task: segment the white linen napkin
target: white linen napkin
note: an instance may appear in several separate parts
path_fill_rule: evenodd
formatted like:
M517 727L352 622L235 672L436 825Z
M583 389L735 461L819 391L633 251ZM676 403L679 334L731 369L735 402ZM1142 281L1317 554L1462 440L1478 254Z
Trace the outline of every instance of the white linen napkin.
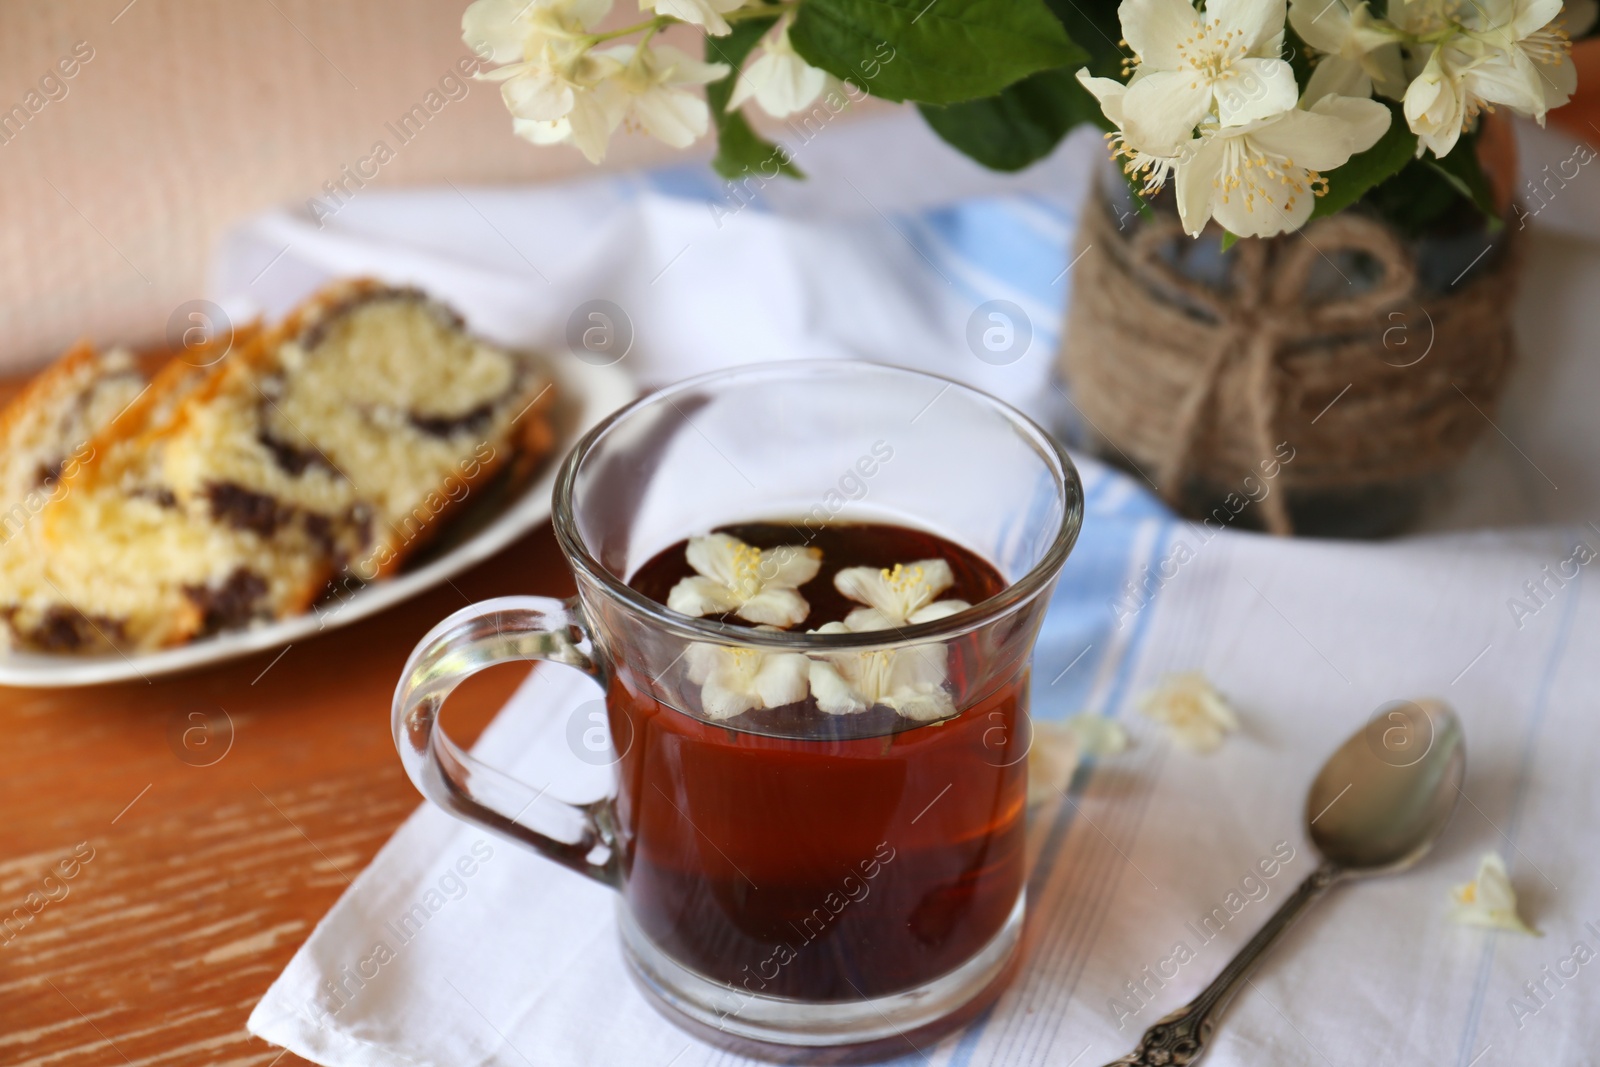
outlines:
M1051 718L1088 709L1122 717L1135 746L1079 772L1070 796L1033 810L1028 922L1021 973L991 1012L935 1047L906 1048L906 1063L1100 1065L1127 1051L1145 1026L1196 993L1316 862L1299 828L1305 787L1324 757L1386 700L1435 694L1453 703L1465 721L1469 774L1456 818L1433 854L1407 875L1340 887L1284 941L1227 1014L1209 1061L1219 1067L1265 1063L1594 1063L1591 1024L1600 1006L1600 970L1573 961L1600 948L1600 895L1589 850L1600 791L1588 764L1600 738L1591 696L1600 680L1595 638L1600 602L1585 594L1586 566L1559 586L1545 576L1600 538L1592 529L1425 539L1385 546L1287 542L1224 532L1207 543L1194 526L1136 516L1138 503L1092 517L1080 554L1070 562L1036 658L1035 714ZM250 1031L322 1064L534 1064L546 1067L737 1064L745 1061L690 1040L654 1012L627 979L617 945L611 892L426 805L411 817L312 934L251 1016ZM580 801L603 793L605 776L575 757L567 739L569 713L598 694L588 680L563 668L540 667L479 740L476 754L531 784ZM1244 727L1209 757L1176 748L1130 707L1164 672L1202 668L1237 705ZM1538 939L1452 925L1447 919L1449 888L1471 879L1485 850L1503 855ZM1094 472L1092 496L1115 495L1114 477ZM1146 606L1122 584L1161 586ZM1546 582L1537 607L1523 584ZM1219 907L1231 921L1202 924ZM1513 616L1508 598L1534 609Z

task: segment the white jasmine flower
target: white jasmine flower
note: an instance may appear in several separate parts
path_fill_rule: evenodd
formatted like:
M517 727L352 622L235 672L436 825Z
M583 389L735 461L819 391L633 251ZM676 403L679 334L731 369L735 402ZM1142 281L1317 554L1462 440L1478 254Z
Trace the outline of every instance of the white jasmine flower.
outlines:
M821 550L791 546L761 550L722 532L689 539L686 551L687 561L698 574L681 580L669 591L667 607L691 617L732 612L748 621L782 627L798 624L809 614L809 605L796 589L814 578L820 568Z
M1445 0L1389 0L1386 6L1386 19L1413 41L1425 38L1443 40L1459 27L1454 17L1458 12L1457 7Z
M684 90L683 86L700 86L725 77L730 69L727 65L702 63L667 45L621 46L595 54L616 60L621 68L612 83L622 104L624 120L632 120L654 137L675 148L686 148L709 129L709 107L702 98Z
M1426 65L1409 86L1404 96L1403 110L1410 128L1418 137L1417 155L1430 148L1437 157L1448 154L1468 124L1468 95L1463 67L1471 60L1455 48L1434 48Z
M1453 890L1450 918L1459 924L1499 929L1541 937L1540 932L1525 923L1517 913L1517 901L1504 862L1496 852L1488 852L1483 856L1475 879Z
M1177 150L1164 153L1152 152L1130 142L1124 122L1123 104L1127 93L1127 85L1113 79L1090 76L1085 67L1077 73L1078 80L1099 102L1105 116L1117 128L1117 132L1105 134L1114 160L1124 159L1123 168L1125 173L1142 179L1142 191L1145 196L1153 196L1165 183L1177 161Z
M1369 97L1375 88L1381 94L1399 100L1407 88L1400 47L1401 33L1395 27L1373 16L1364 0L1290 0L1288 15L1290 25L1310 47L1322 53L1304 93L1304 102L1310 105L1328 94Z
M915 721L933 721L955 715L952 699L943 687L947 677L946 649L940 644L932 644L901 649L821 654L810 661L809 680L812 694L823 712L838 715L859 713L880 703ZM811 632L821 634L857 632L845 623L831 622Z
M793 48L789 38L789 27L794 15L790 12L785 14L762 44L760 54L746 65L737 82L728 103L728 110L736 109L752 98L763 111L776 118L784 118L808 107L828 89L843 89L838 79L806 63Z
M1149 717L1165 725L1174 741L1194 752L1209 752L1215 750L1227 734L1239 729L1239 722L1235 713L1204 675L1198 672L1189 672L1169 676L1155 689L1141 699L1140 708Z
M1114 158L1123 158L1125 173L1142 179L1144 195L1154 195L1171 176L1176 180L1180 215L1186 232L1197 237L1212 216L1237 236L1266 236L1298 228L1310 217L1315 197L1327 191L1320 171L1334 169L1376 142L1390 124L1389 109L1369 99L1329 95L1314 102L1309 109L1291 108L1277 115L1238 126L1225 126L1212 120L1201 125L1201 136L1164 148L1140 139L1126 122L1131 89L1112 79L1090 77L1085 69L1078 74L1079 81L1100 101L1104 113L1120 132L1108 135Z
M1475 32L1473 36L1489 50L1485 60L1467 72L1469 91L1487 104L1503 104L1543 124L1548 110L1567 104L1576 87L1576 69L1571 57L1571 42L1563 17L1561 0L1499 0L1484 7L1493 24Z
M499 66L477 77L499 82L517 135L539 145L571 143L593 163L603 161L612 132L627 120L674 147L685 148L709 129L709 110L702 99L683 89L716 80L728 74L727 65L702 63L667 45L650 46L647 36L636 44L597 50L597 24L610 10L612 0L475 0L463 16L463 37L478 55Z
M516 0L474 0L465 10L462 17L462 39L480 60L495 64L503 64L515 62L523 58L525 41L529 32L529 21L526 17L532 5Z
M535 145L544 146L560 144L574 144L571 122L567 118L551 121L541 121L513 117L513 131L515 135Z
M707 718L716 721L727 719L756 708L779 707L805 700L810 662L804 655L697 643L686 648L684 658L690 680L701 685L701 707Z
M1420 68L1404 96L1404 111L1411 129L1419 136L1418 153L1430 148L1438 157L1448 153L1479 113L1499 105L1543 123L1547 111L1567 102L1576 86L1576 71L1571 58L1571 43L1563 24L1561 0L1477 0L1464 8L1446 7L1438 0L1397 0L1391 6L1391 17L1406 31L1428 42L1415 52Z
M732 29L722 16L743 6L747 0L640 0L640 10L673 17L704 28L711 36L727 35Z
M1210 0L1202 13L1185 0L1125 0L1118 9L1124 34L1137 59L1138 67L1129 83L1123 107L1126 130L1133 140L1155 151L1189 140L1195 128L1213 113L1224 128L1263 119L1295 107L1299 92L1291 66L1280 57L1285 16L1285 0Z
M1352 155L1370 148L1388 128L1391 112L1376 100L1327 95L1307 110L1297 109L1239 127L1209 126L1175 165L1178 207L1185 232L1197 236L1211 216L1236 236L1267 236L1297 229L1311 216L1315 197L1327 192L1321 172L1343 165Z
M536 145L567 143L579 149L590 163L603 162L611 135L621 120L621 108L613 84L607 80L619 73L619 67L610 59L585 53L563 71L550 70L511 76L501 90L513 117L513 132Z
M495 64L509 64L532 59L550 39L564 40L589 31L609 13L613 0L474 0L464 12L462 20L463 40L481 60Z
M881 703L917 721L932 721L956 714L950 697L943 687L947 679L947 649L940 643L893 650L824 654L812 660L809 683L820 708L829 714L853 714ZM949 563L939 558L886 568L856 567L843 569L835 575L834 584L843 595L869 606L853 610L843 622L827 623L812 633L856 633L890 629L940 619L971 607L966 601L934 599L955 582Z
M502 97L513 118L513 131L536 144L571 143L595 163L603 160L610 135L622 118L622 110L610 81L624 69L616 59L591 52L593 28L612 6L608 0L476 0L463 15L463 38L480 56L503 65L477 75L478 79L501 82Z
M958 599L934 600L955 582L949 563L942 559L928 559L908 564L897 564L892 568L853 567L841 569L835 576L834 583L839 592L851 599L869 606L853 610L844 621L844 627L853 632L898 628L906 625L933 621L967 609L971 604Z

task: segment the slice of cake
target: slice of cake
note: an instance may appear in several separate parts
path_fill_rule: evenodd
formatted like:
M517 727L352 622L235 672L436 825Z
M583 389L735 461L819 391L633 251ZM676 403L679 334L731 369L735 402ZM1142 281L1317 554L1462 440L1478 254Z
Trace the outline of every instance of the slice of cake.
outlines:
M0 413L0 538L8 540L18 534L46 504L58 494L63 473L70 473L92 456L91 438L136 400L149 382L130 353L119 349L101 354L83 342L33 379Z
M516 456L541 456L552 442L545 417L551 383L530 358L470 336L455 312L415 290L387 288L365 281L338 285L315 297L260 341L229 362L178 411L159 445L163 482L183 503L203 509L218 523L270 535L301 516L321 531L340 566L362 581L387 575L434 534L443 520L477 486Z
M0 546L0 611L11 644L38 651L83 652L160 647L264 617L304 610L319 593L332 568L320 552L307 552L304 545L268 544L225 530L182 507L151 468L150 442L211 373L202 365L218 353L208 350L188 354L207 356L199 365L171 360L137 396L98 427L74 462L64 467L51 499L18 535ZM24 394L13 405L35 399Z
M91 455L60 479L60 489L16 542L0 545L0 613L13 644L39 651L147 650L308 610L336 578L345 586L391 574L478 485L511 462L525 470L549 449L549 384L530 357L474 339L450 310L416 292L359 282L337 286L312 299L275 330L237 335L225 358L170 363L141 396L90 441Z

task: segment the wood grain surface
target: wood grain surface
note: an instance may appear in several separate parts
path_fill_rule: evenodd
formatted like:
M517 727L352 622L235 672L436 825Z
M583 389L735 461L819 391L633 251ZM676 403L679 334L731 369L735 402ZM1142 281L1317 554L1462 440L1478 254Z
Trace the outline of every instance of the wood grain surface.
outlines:
M410 649L438 619L474 600L509 594L571 595L571 582L547 525L454 581L383 614L313 640L198 673L108 687L49 691L0 689L0 964L0 1065L291 1065L306 1062L245 1033L247 1015L300 943L420 799L404 774L389 735L389 702ZM471 741L527 673L525 664L493 668L464 685L446 708L447 727L458 740Z

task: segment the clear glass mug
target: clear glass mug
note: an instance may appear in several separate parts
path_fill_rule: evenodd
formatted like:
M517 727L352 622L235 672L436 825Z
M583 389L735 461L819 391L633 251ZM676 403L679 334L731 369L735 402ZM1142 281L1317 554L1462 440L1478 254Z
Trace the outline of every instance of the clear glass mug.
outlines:
M573 601L507 596L456 612L426 636L409 659L392 705L395 741L413 783L432 802L616 889L623 953L641 987L671 1019L699 1033L792 1047L862 1044L937 1024L997 987L1020 936L1023 908L1029 660L1042 615L1083 519L1080 479L1062 447L1021 413L977 390L920 372L860 362L806 361L740 367L688 380L633 402L588 433L565 460L555 492L552 523L578 587ZM1008 583L999 594L946 618L864 633L771 632L678 614L628 586L637 568L670 545L730 523L787 519L800 546L831 524L872 521L934 533L987 559ZM547 660L583 669L603 688L616 760L616 795L586 806L568 805L478 763L436 727L448 693L473 672L509 660ZM871 706L857 714L826 714L811 694L774 712L718 718L704 711L703 687L719 667L747 681L786 655L828 667Z

